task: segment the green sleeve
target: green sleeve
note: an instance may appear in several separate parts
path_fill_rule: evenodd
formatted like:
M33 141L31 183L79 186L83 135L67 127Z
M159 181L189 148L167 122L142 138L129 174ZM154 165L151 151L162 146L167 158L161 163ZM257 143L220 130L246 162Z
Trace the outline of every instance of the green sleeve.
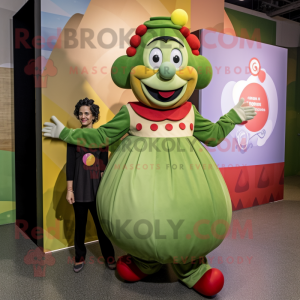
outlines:
M86 128L88 129L70 129L65 127L60 134L59 138L64 141L70 144L78 145L89 148L95 148L104 147L113 143L117 141L129 131L130 125L130 118L128 110L124 104L121 109L115 116L112 120L96 129Z
M234 128L236 124L240 124L242 121L233 108L228 113L223 116L215 123L212 122L202 117L193 104L195 116L194 136L199 140L204 143L208 146L212 147L216 146L222 142L225 138Z

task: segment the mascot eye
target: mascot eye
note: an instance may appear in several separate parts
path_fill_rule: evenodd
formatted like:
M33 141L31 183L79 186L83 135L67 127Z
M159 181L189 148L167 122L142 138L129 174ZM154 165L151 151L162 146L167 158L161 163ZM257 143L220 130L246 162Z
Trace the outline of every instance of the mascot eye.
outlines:
M175 49L173 49L171 53L170 59L171 63L173 63L177 69L178 68L182 65L182 55L180 51L181 50Z
M151 50L149 60L150 64L153 69L155 69L159 68L162 62L162 53L160 49L159 48L155 48Z

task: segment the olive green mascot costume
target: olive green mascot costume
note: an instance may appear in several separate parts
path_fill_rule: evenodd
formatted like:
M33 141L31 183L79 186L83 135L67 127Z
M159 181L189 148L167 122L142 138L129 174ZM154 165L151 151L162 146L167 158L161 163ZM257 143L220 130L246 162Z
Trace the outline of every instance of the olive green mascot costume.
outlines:
M189 287L206 296L212 296L222 289L224 282L223 274L218 270L210 267L205 256L221 244L226 234L231 221L232 209L230 196L223 178L213 159L203 145L216 146L223 140L236 125L253 118L256 114L252 107L243 106L243 99L215 124L201 116L195 107L188 101L195 89L204 89L212 79L212 68L209 61L199 54L200 42L185 26L188 17L185 11L179 9L174 11L170 17L154 17L137 27L136 33L131 39L127 54L116 59L111 70L112 79L118 87L132 90L138 101L125 104L111 121L97 129L68 129L53 116L54 123L45 123L44 136L58 138L70 144L76 144L80 140L81 146L94 148L112 144L128 133L112 156L103 176L97 195L97 205L100 222L105 233L113 243L128 253L117 261L117 271L125 281L138 281L149 275L159 271L163 264L170 263L179 279Z

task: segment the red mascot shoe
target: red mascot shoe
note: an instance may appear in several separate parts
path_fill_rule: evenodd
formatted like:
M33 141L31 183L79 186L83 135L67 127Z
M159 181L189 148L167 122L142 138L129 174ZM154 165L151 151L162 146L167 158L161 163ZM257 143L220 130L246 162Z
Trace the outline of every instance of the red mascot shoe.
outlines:
M193 287L196 291L205 296L211 296L215 295L220 292L224 285L224 277L221 271L215 268L211 268L213 269L208 270L198 281Z
M127 255L120 257L117 262L117 270L120 276L125 280L131 282L135 282L140 280L146 277L147 275L142 272L135 264L132 260L131 256L130 255Z

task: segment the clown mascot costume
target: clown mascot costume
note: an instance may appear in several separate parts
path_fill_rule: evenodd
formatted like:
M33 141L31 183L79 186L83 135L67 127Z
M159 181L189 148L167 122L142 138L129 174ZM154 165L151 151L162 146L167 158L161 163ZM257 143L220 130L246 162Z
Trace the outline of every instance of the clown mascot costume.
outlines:
M202 117L194 106L188 100L195 89L203 89L208 85L212 77L212 69L209 61L199 54L200 41L185 27L188 17L185 11L179 9L174 11L170 17L154 17L137 27L136 34L131 39L127 54L118 58L112 66L112 79L117 86L124 89L131 89L138 101L125 104L111 121L97 129L67 129L57 118L52 117L53 123L45 122L44 136L59 139L71 144L77 144L78 140L84 141L83 147L94 148L112 144L128 133L110 159L97 193L97 209L102 228L112 242L128 253L117 261L117 271L124 280L133 282L159 271L163 264L170 263L179 279L187 286L206 296L216 295L224 286L224 275L217 269L211 268L205 257L223 241L231 221L232 209L230 196L223 178L213 159L201 142L209 146L217 146L237 124L253 119L256 114L253 107L243 105L243 99L217 122L213 123Z

